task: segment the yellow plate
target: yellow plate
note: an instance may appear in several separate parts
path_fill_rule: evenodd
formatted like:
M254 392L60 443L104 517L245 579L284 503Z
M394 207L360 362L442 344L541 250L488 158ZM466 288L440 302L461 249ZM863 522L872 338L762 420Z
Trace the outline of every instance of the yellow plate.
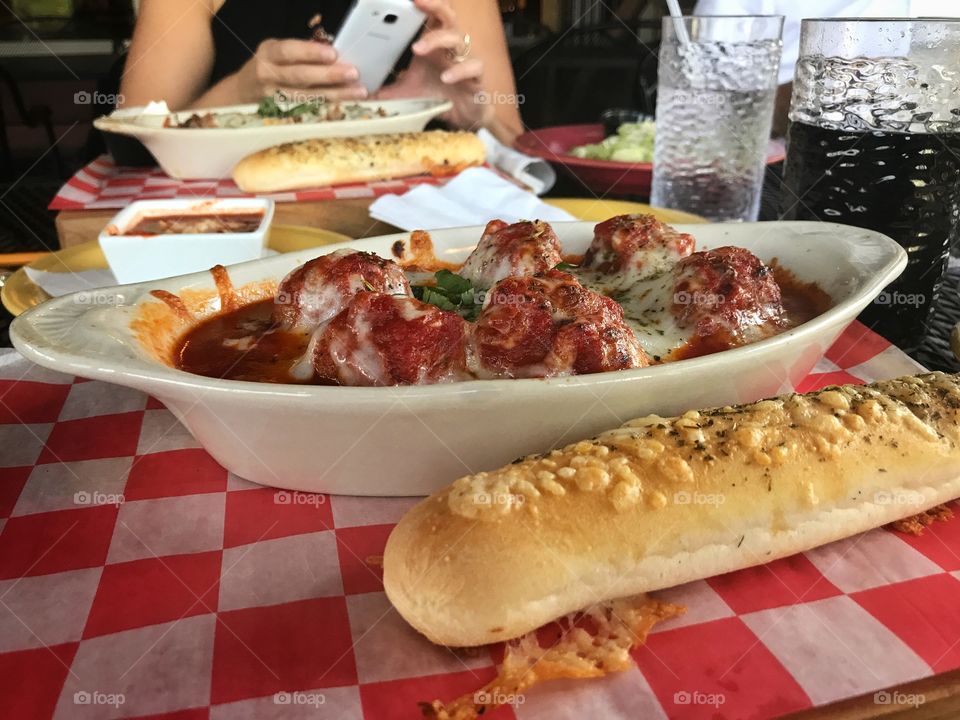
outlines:
M34 269L50 272L75 272L107 268L106 260L97 241L90 241L52 253L35 261L28 266ZM300 226L272 225L268 237L268 247L280 253L291 252L331 244L350 241L348 236L326 230ZM0 297L5 308L15 316L51 297L30 279L22 267L9 277L0 292Z
M653 207L642 203L618 200L572 198L543 198L546 203L566 211L580 219L586 221L600 222L614 216L623 214L650 213L663 222L674 224L699 224L708 222L705 218L681 211Z

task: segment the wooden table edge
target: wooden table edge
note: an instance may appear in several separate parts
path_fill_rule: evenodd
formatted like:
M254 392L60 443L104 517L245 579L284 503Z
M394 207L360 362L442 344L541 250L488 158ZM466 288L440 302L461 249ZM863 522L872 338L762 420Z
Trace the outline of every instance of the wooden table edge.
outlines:
M890 720L954 720L960 717L960 668L899 685L784 716L780 720L863 720L871 718L884 718Z

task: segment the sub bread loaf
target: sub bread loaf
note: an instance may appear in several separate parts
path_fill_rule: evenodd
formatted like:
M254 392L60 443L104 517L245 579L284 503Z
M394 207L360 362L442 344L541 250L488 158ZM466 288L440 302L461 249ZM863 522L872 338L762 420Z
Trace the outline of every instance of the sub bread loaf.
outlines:
M315 139L285 144L259 151L241 160L234 169L233 178L242 191L249 192L273 192L357 182L383 180L427 173L451 174L465 167L483 164L486 151L481 140L474 133L434 130L414 133L372 135L346 138Z
M606 600L660 589L777 559L904 518L960 496L960 381L957 376L933 373L861 386L836 387L739 406L688 412L678 418L645 417L586 441L522 460L495 471L464 477L413 507L389 536L384 557L384 586L390 600L409 623L435 643L452 646L474 646L517 637L561 616Z

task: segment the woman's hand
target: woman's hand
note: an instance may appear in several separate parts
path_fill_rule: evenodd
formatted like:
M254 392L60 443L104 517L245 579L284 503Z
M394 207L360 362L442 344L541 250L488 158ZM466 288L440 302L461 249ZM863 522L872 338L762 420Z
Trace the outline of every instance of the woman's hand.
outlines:
M486 125L490 120L493 112L490 104L483 101L482 84L484 65L482 59L468 55L470 49L466 34L458 28L455 14L447 0L414 0L414 5L428 16L424 32L412 46L413 58L408 69L399 76L396 82L380 90L376 97L383 99L424 96L443 96L453 102L453 107L443 118L456 127L468 129Z
M284 40L269 39L262 42L254 55L237 73L236 80L243 102L256 102L262 97L272 95L279 91L296 101L320 97L330 100L353 100L365 98L368 92L358 81L358 71L354 66L337 62L337 52L331 45L314 41L290 39Z

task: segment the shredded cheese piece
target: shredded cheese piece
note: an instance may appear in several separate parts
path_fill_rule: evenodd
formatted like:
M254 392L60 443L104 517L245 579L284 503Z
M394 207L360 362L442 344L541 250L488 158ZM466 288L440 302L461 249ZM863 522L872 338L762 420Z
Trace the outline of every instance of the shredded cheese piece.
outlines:
M446 704L438 700L420 705L423 715L436 720L473 720L503 704L508 704L524 691L539 682L563 678L593 678L628 669L633 663L629 650L643 643L652 627L657 623L683 614L686 610L682 606L658 601L643 595L602 603L581 614L568 616L558 621L566 631L556 643L547 647L540 646L536 630L508 644L497 677L475 692L464 695Z
M918 536L922 535L925 528L931 525L936 521L946 521L953 517L954 514L951 508L946 505L938 505L926 511L910 517L890 523L888 527L897 531Z

